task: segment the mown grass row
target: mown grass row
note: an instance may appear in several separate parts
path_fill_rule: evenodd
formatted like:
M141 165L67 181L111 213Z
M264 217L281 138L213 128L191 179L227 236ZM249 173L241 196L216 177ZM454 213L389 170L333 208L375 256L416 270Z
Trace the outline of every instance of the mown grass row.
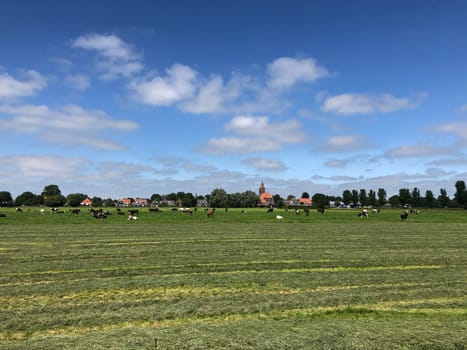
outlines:
M396 223L369 221L330 223L230 223L219 220L191 225L180 223L155 223L88 225L65 224L3 225L0 237L0 306L0 348L39 349L130 349L297 349L312 348L393 349L420 348L459 349L466 344L467 318L466 224L460 223Z

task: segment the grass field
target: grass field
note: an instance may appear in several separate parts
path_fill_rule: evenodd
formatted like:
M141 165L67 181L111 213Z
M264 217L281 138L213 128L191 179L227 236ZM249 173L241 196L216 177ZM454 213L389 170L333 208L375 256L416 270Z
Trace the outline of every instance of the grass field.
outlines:
M328 210L323 216L313 211L309 217L280 210L272 213L256 209L219 211L209 220L203 210L190 214L167 211L150 215L144 208L135 221L114 214L101 221L84 212L76 216L69 213L40 215L38 209L24 210L21 214L6 208L0 219L0 349L360 349L467 349L467 211L432 210L409 216L407 222L400 222L399 211L389 209L360 220L352 210Z

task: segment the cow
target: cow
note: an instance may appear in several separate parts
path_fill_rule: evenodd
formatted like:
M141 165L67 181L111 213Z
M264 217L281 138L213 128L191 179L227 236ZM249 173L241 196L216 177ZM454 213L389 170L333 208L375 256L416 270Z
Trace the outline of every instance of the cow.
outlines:
M69 211L71 214L75 214L76 215L80 214L80 209L69 209Z
M408 217L409 213L406 211L405 211L401 213L400 216L401 221L405 221Z
M215 208L212 208L214 209L208 211L207 216L209 218L213 217L215 212Z
M359 213L357 216L360 217L364 217L368 218L368 211L365 209L360 212Z
M325 208L323 207L318 207L317 211L319 212L317 213L324 214L325 212Z

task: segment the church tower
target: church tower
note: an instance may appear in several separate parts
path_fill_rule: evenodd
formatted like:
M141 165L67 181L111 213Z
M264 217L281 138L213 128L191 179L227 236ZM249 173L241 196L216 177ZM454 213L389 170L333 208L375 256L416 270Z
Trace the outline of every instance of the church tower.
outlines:
M259 196L260 196L264 193L266 192L265 187L263 182L261 182L259 189Z

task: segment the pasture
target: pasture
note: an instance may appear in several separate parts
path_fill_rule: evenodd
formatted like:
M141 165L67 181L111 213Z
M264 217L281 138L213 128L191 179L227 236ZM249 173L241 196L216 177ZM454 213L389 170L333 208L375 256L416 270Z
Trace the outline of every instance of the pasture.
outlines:
M357 210L329 210L323 215L313 211L307 216L279 210L269 213L262 209L231 209L227 212L219 208L210 219L202 209L190 214L166 210L155 214L141 208L137 220L130 220L111 209L107 219L96 219L84 210L77 216L69 213L41 215L35 208L21 212L0 208L7 217L0 217L0 349L361 349L466 349L467 343L467 211L429 210L400 221L398 210L384 210L367 218L357 218Z

